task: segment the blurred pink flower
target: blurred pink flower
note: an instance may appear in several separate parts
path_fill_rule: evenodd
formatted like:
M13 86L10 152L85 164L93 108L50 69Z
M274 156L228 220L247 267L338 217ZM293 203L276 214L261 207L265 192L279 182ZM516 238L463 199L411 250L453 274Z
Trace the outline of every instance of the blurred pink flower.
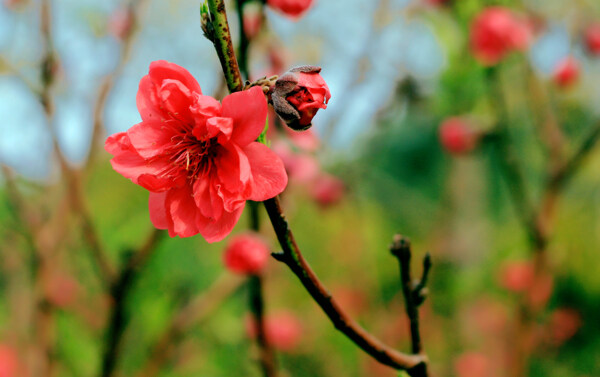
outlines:
M584 36L586 46L588 51L593 55L600 55L600 23L595 23L590 25L589 25L585 31Z
M490 361L488 357L478 352L467 352L460 355L456 360L454 364L455 373L457 377L485 377L490 375Z
M506 289L513 292L524 292L532 286L534 278L534 269L531 263L526 261L515 261L506 263L502 266L499 275L500 285Z
M475 18L471 26L471 48L475 56L482 64L489 65L493 65L497 63L507 54L512 51L519 50L523 50L527 48L532 38L532 32L528 23L518 18L510 9L498 6L493 6L485 9Z
M312 6L313 0L266 0L267 5L294 20L299 18Z
M55 306L61 308L65 308L73 304L77 297L80 287L78 282L72 277L65 274L59 274L55 273L49 280L46 286L46 294L50 302Z
M251 6L246 6L244 9L243 24L244 32L249 39L254 38L260 31L262 26L263 20L260 8L255 7Z
M108 28L111 35L118 39L125 39L131 32L133 28L133 14L130 8L119 8L112 12L109 18L108 24Z
M254 141L264 129L267 115L267 103L260 86L226 96L222 104L212 97L202 95L200 86L187 70L175 64L164 61L151 62L149 73L141 79L136 102L143 121L124 132L114 134L106 140L105 149L115 157L110 162L116 171L150 191L149 206L151 222L159 229L168 229L170 236L188 237L199 233L209 242L220 241L230 233L240 217L247 200L263 201L281 193L288 182L282 160L265 145Z
M237 235L231 239L223 255L224 265L231 271L240 274L257 274L261 272L267 264L270 253L268 245L256 234L244 234Z
M5 344L0 344L0 377L20 377L19 373L19 358L17 352L11 347Z
M439 134L440 142L444 149L448 152L456 155L470 153L477 145L479 137L465 120L459 117L450 117L443 121L439 129Z
M312 129L307 130L303 132L297 132L285 127L287 135L292 143L297 147L302 150L308 152L313 152L317 150L320 144L320 141L318 137Z
M578 81L580 74L580 66L578 61L573 57L569 56L558 63L554 71L553 76L555 83L560 87L564 88L569 87L573 85Z
M323 207L326 207L338 203L343 197L345 193L345 186L342 180L332 175L326 173L322 173L314 181L311 188L311 196L317 203Z
M294 350L300 341L303 332L301 323L293 313L286 311L280 311L267 316L264 318L265 334L268 343L278 350L288 352ZM257 331L255 322L250 321L247 329L248 331L248 335L252 338L256 337Z
M558 308L551 314L549 323L552 340L555 344L559 345L563 343L574 336L580 328L582 324L581 315L575 309L569 308Z

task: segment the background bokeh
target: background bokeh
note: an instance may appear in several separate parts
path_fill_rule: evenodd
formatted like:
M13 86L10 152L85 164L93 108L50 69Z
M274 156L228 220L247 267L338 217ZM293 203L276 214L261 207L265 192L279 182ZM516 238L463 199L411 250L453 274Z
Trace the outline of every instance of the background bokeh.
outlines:
M441 147L437 129L447 117L464 116L480 134L492 132L499 117L498 93L489 84L489 70L474 58L469 47L469 28L476 15L488 5L505 5L535 21L533 41L526 51L509 55L498 67L495 77L504 98L511 142L531 196L538 199L543 189L547 162L555 157L545 146L542 125L550 114L563 132L565 155L574 150L600 119L600 58L587 52L582 35L590 22L600 22L600 2L592 1L494 1L460 0L448 3L422 0L318 0L306 15L295 22L267 8L265 28L251 46L250 69L257 77L270 72L274 52L285 62L284 70L298 64L319 65L333 95L327 109L316 114L313 132L320 141L288 142L287 147L311 160L299 164L282 199L285 211L305 256L333 294L360 323L389 344L407 352L410 343L396 264L387 247L397 231L413 239L414 275L420 274L419 261L428 250L434 258L428 298L421 310L422 336L434 376L484 377L510 376L516 342L534 343L528 376L592 377L600 375L600 154L594 149L561 194L547 252L551 281L543 310L533 323L535 341L519 337L519 302L526 293L519 287L528 272L518 268L532 258L527 237L509 193L495 146L484 138L473 152L456 157ZM120 64L122 41L111 33L111 17L128 3L119 1L52 0L53 43L59 58L52 92L56 113L49 121L38 98L44 41L40 33L40 1L6 1L0 9L0 163L5 167L0 193L0 374L11 353L17 355L20 373L6 376L28 376L36 360L36 291L45 290L54 301L51 322L56 376L98 376L112 299L99 281L83 219L69 209L70 195L53 152L52 133L73 170L83 167L90 149L96 100L104 78ZM184 239L161 236L150 258L137 275L124 308L124 336L117 368L119 376L133 376L149 363L149 352L182 307L214 290L215 284L241 284L240 289L206 300L215 304L209 314L191 323L173 345L159 376L258 376L257 351L248 334L247 289L221 263L226 241L209 245L199 236ZM129 53L102 110L104 136L125 130L140 121L135 102L137 85L153 60L165 59L185 67L196 77L205 94L220 95L221 71L213 45L202 36L197 0L147 1L140 7ZM292 315L292 344L277 353L282 376L395 376L399 373L375 363L337 332L286 267L271 259L264 276L266 315ZM111 170L108 154L101 149L81 183L84 200L98 237L112 264L121 266L152 232L147 206L147 192ZM43 224L38 236L58 240L41 287L26 227L16 214L8 180L21 192L29 221ZM569 88L561 88L552 80L556 66L568 55L580 61L580 80ZM318 189L301 174L312 169L327 172L344 183ZM276 239L263 211L261 232L277 251ZM238 27L233 4L229 5L231 26L236 37ZM244 216L233 233L244 232L249 220Z

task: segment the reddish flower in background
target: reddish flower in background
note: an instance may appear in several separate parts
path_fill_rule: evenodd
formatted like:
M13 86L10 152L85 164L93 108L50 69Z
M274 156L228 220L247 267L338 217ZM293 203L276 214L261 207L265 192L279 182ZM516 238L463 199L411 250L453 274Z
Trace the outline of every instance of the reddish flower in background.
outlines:
M243 15L243 24L244 32L249 39L254 38L260 31L263 22L263 18L260 6L254 6L254 3L249 3L244 6Z
M0 377L18 377L19 365L19 361L17 352L11 347L7 345L0 344Z
M587 49L591 54L596 55L600 55L600 23L596 23L590 25L585 31L584 38Z
M131 32L133 28L133 14L131 9L127 8L119 8L113 12L110 16L108 23L108 29L111 34L116 38L121 39L125 39Z
M454 365L455 372L457 377L485 377L489 375L491 364L488 357L478 352L466 352L459 356Z
M48 281L45 287L48 300L55 306L59 308L65 308L73 304L77 298L80 288L79 284L75 278L65 274L54 273Z
M313 5L313 0L267 0L267 5L276 10L280 12L294 20L299 18Z
M312 125L312 120L319 109L326 109L328 100L332 97L327 85L320 74L321 68L313 66L301 66L292 69L282 75L276 82L272 95L273 105L276 112L286 123L291 128L298 131L309 129Z
M500 284L506 289L513 292L522 292L528 289L532 286L534 279L534 269L531 263L524 261L518 261L505 264L501 269L499 278L500 280Z
M581 315L575 309L569 308L558 308L551 314L549 323L552 340L555 344L559 345L563 343L574 336L580 328L582 324Z
M464 119L457 117L451 117L443 121L439 129L440 142L445 150L452 154L465 154L471 152L477 145L479 138L479 136Z
M553 74L553 78L555 82L559 87L566 88L571 86L577 82L579 78L580 74L580 66L578 61L574 57L569 56L558 63L555 69Z
M311 189L311 196L317 203L323 207L326 207L338 203L343 197L345 193L345 186L342 180L330 174L323 173L314 180Z
M229 243L223 255L224 265L230 270L236 273L243 274L257 274L261 272L266 265L270 254L267 244L259 237L253 234L236 235Z
M479 14L472 23L470 37L471 48L476 58L482 63L486 65L493 65L497 63L508 53L515 50L524 50L528 45L531 39L531 31L529 25L525 22L517 18L515 14L509 9L501 7L488 7Z
M293 313L285 311L284 311L268 315L264 319L265 333L267 342L275 348L282 351L292 351L298 344L303 332L301 323ZM248 335L253 338L256 337L257 332L256 325L252 320L250 320L247 327Z
M264 129L267 115L267 103L260 86L224 97L222 104L211 97L202 95L200 86L187 70L175 64L164 61L157 61L150 64L149 74L141 79L136 102L143 121L126 131L109 136L105 144L106 150L115 156L110 162L116 171L150 191L149 206L151 220L158 229L168 229L171 236L189 237L199 233L209 242L219 241L228 235L238 221L247 200L263 201L281 193L287 184L287 176L281 159L265 145L254 141Z

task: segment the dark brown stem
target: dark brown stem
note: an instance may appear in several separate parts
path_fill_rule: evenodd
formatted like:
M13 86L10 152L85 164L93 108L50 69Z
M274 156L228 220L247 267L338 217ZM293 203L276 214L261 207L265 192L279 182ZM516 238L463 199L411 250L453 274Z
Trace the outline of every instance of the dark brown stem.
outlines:
M411 248L409 239L400 235L396 235L390 248L391 253L398 259L400 268L400 277L403 295L405 302L405 308L410 324L411 341L412 349L412 353L419 354L422 352L422 346L419 327L419 321L418 304L414 301L413 284L410 268L411 256Z
M150 356L145 365L136 376L139 377L153 377L159 374L164 364L169 360L173 353L179 340L189 329L192 325L197 324L205 319L219 307L227 297L229 297L241 287L245 280L239 277L233 276L226 274L217 279L206 291L183 307L173 318L150 351Z
M401 370L407 370L409 374L423 368L427 360L425 355L408 355L390 348L363 328L344 311L321 282L303 257L285 218L281 209L278 196L263 202L283 251L273 255L277 260L286 264L298 278L311 296L329 318L337 329L344 334L360 348L382 364Z
M248 283L249 299L249 306L257 332L256 338L259 351L259 360L265 377L273 377L277 376L277 372L276 361L274 351L270 344L266 335L265 324L265 307L263 295L263 278L259 275L254 275L249 277ZM251 202L248 205L250 212L250 229L255 232L258 232L260 227L260 218L258 208L258 202Z
M116 280L111 286L110 293L112 300L112 305L108 327L107 329L102 362L101 377L108 377L113 376L116 369L119 352L126 327L127 320L125 311L128 298L134 283L143 267L145 266L157 244L160 239L161 231L153 229L147 239L143 244L130 258Z

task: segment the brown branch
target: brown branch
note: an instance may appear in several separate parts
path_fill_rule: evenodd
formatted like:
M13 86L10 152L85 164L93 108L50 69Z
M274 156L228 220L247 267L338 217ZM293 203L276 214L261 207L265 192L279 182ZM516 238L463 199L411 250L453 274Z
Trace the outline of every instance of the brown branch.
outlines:
M192 326L204 320L220 306L226 298L230 296L244 284L245 279L237 276L233 276L226 274L218 278L207 290L183 307L173 318L152 348L146 363L136 376L139 377L153 377L159 374L163 366L172 356L178 342L185 333L189 331Z
M110 314L103 354L101 374L102 377L109 377L114 375L116 368L123 337L126 327L126 303L134 283L138 277L139 273L146 264L160 239L160 235L165 233L153 228L146 240L142 245L130 258L121 271L111 287L110 292L113 303Z
M418 308L424 301L426 292L425 287L428 274L431 267L431 260L428 254L424 259L422 279L414 285L411 276L410 265L412 254L411 249L410 240L400 235L395 235L390 249L391 253L398 259L400 268L400 277L405 304L405 309L409 320L411 337L412 353L417 354L423 354L423 348L420 334L419 323L419 315ZM427 376L427 369L425 365L422 369L420 376Z
M93 127L89 153L83 167L83 172L89 172L94 162L95 157L99 149L99 140L101 139L103 130L103 113L105 109L107 99L114 86L117 79L122 73L130 54L139 24L138 19L141 9L147 2L147 0L134 0L129 6L127 10L131 19L132 25L125 36L121 39L120 58L118 63L114 70L104 78L99 88L95 103L93 109Z
M299 279L308 292L329 318L337 329L344 334L360 348L379 362L390 367L411 372L424 367L428 359L423 355L408 355L390 348L363 328L344 311L318 278L303 257L285 218L281 209L278 197L263 202L283 251L273 255L277 260L286 264Z

